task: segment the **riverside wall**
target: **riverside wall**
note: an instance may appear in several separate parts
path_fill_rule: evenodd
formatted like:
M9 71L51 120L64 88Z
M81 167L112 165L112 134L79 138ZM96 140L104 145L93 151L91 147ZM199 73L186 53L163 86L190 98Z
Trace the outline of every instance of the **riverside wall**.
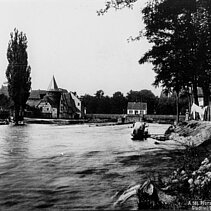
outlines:
M86 114L86 118L91 119L109 119L113 121L121 121L126 123L140 121L143 117L142 115L136 115L118 114ZM144 118L147 122L167 123L173 123L176 119L176 115L144 115ZM180 121L186 120L185 119L185 115L180 115Z

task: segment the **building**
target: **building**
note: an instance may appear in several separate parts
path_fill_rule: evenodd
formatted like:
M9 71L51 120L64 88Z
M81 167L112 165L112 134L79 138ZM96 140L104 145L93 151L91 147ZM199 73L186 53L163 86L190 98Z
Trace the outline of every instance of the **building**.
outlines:
M130 115L143 115L147 114L147 103L139 102L128 102L127 110L127 114Z
M77 108L78 99L76 100L75 101L72 97L72 92L63 92L61 96L60 103L60 111L59 118L79 118L83 117L82 112L82 111ZM80 103L81 105L81 102Z
M8 88L7 86L2 85L2 87L0 89L0 94L4 94L5 96L9 97Z
M32 90L30 94L29 98L26 104L28 105L28 111L30 107L31 109L32 110L37 110L39 111L39 115L40 117L49 118L63 118L67 119L74 118L79 118L83 117L83 113L80 99L77 96L77 95L72 92L68 92L67 90L60 88L58 86L54 77L54 75L49 85L47 90Z
M37 107L41 100L43 99L47 92L46 90L31 90L30 95L27 101L27 105L30 107Z
M75 113L76 111L76 115L79 119L80 118L83 116L83 109L81 101L77 95L76 93L72 92L70 92L71 97L74 101L75 103L76 109Z

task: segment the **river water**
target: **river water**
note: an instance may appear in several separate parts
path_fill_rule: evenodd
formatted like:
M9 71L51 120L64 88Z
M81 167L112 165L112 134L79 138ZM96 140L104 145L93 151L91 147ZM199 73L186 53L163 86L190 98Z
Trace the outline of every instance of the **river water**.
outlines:
M169 169L174 163L173 159L164 153L159 153L155 148L154 140L150 139L143 141L132 141L130 135L132 131L131 125L102 126L90 125L86 124L82 125L70 125L66 126L29 124L25 126L15 126L5 125L0 126L0 210L39 210L43 208L45 210L68 210L119 209L112 206L114 201L112 197L118 191L132 184L142 182L153 172L161 172L169 171ZM169 125L155 124L150 124L148 129L150 133L163 133L167 129Z

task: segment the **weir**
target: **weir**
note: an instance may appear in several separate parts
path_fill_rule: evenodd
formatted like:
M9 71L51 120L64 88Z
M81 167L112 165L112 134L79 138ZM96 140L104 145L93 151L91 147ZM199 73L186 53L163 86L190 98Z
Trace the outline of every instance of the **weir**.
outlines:
M135 122L139 121L143 118L143 115L136 115L118 114L86 114L86 118L99 119L105 119L109 120L109 119L114 121L115 119L116 121L119 119L124 119L124 123ZM176 119L176 115L154 115L146 114L148 115L144 115L144 118L146 122L167 123L172 124ZM185 120L185 115L180 115L180 121L181 121Z

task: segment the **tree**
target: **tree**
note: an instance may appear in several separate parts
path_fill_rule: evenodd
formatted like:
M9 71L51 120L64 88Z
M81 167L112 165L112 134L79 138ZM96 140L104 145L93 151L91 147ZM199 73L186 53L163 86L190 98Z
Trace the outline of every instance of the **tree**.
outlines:
M176 99L174 95L169 95L171 96L166 95L165 97L165 95L161 95L159 99L158 105L156 110L156 114L167 115L176 115L176 108L175 103L176 105Z
M118 91L114 93L111 99L111 113L114 114L121 114L126 112L127 106L127 100L124 96L122 92Z
M113 8L117 10L118 9L122 9L126 7L131 8L132 8L134 3L138 1L139 0L107 0L105 6L105 8L103 9L98 10L97 13L98 15L102 15L106 13L109 9Z
M104 97L104 91L102 90L98 90L95 95L97 99L100 99Z
M181 91L192 84L194 90L197 90L197 73L195 55L195 48L196 42L195 28L193 23L191 20L192 13L195 13L195 4L194 0L181 1L177 0L165 0L163 1L153 1L147 4L147 6L143 9L144 19L146 26L144 34L151 43L153 43L153 47L140 59L139 63L142 64L146 62L151 62L154 66L153 68L156 74L154 85L156 86L160 85L170 92L176 92L177 122L179 121L179 95Z
M211 0L198 0L197 3L197 13L194 14L194 20L196 28L196 33L198 41L197 50L197 54L198 54L197 58L199 73L198 85L202 88L204 96L204 103L205 105L209 105L210 98L210 94L211 72Z
M149 0L145 8L142 10L145 27L140 36L145 36L153 46L139 61L140 65L146 62L152 62L156 76L154 84L156 86L160 85L170 92L175 93L176 91L177 107L177 114L179 113L179 96L181 91L192 89L195 104L198 104L197 87L201 86L203 90L205 99L205 106L209 103L211 75L211 0L187 0L183 1L179 0ZM120 9L126 7L132 7L132 5L139 0L108 0L105 9L98 11L98 15L103 14L111 8ZM179 119L179 116L177 115L177 120Z
M211 80L211 51L210 38L211 28L209 27L210 21L209 5L204 4L202 0L188 0L184 1L176 0L169 0L157 1L153 0L143 9L144 21L146 25L144 34L151 43L153 43L153 47L139 60L140 64L150 61L154 66L153 70L157 73L154 85L160 85L172 92L176 92L177 106L177 122L179 119L179 96L181 91L192 89L195 104L198 104L197 86L201 86L204 92L205 105L209 105L210 88L209 88Z
M10 103L9 99L6 95L2 94L0 94L0 109L3 110L8 110L10 105Z
M175 93L165 93L165 91L163 90L158 101L158 104L156 108L156 112L157 114L168 115L175 115L177 114L176 107L176 103L177 97ZM180 113L184 115L186 112L186 108L187 110L189 106L188 97L188 93L184 92L181 92L179 98L180 98L179 103Z
M28 57L26 49L27 49L27 39L26 35L21 32L20 32L16 29L14 29L14 32L10 34L10 36L11 40L9 42L7 51L8 67L7 65L6 75L8 82L8 88L9 96L13 103L14 115L14 120L16 124L23 119L25 105L30 93L31 83L31 79L30 75L31 71L31 67L29 66L28 65Z
M87 110L87 113L92 114L121 114L125 112L126 112L127 105L127 101L123 94L120 92L115 92L112 97L106 96L104 96L104 91L102 90L98 90L94 96L87 95L83 96L83 103Z

